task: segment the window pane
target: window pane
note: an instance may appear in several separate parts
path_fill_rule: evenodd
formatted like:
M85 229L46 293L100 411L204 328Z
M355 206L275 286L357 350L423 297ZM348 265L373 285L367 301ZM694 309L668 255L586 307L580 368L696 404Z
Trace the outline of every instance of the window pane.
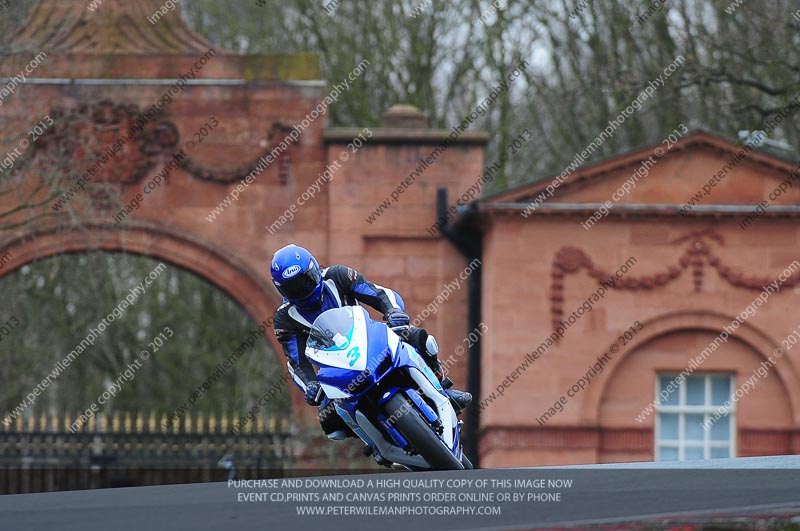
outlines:
M660 447L660 451L659 460L666 461L673 461L678 460L678 447Z
M673 373L657 374L657 396L660 401L657 405L656 425L657 429L656 452L661 460L697 460L709 458L722 458L733 457L736 434L736 416L734 410L723 416L715 416L720 409L724 409L726 402L730 405L736 379L730 374L708 373L701 372L687 376L679 386L673 383L677 375ZM661 393L672 387L672 392L662 399Z
M711 447L711 458L725 458L732 457L730 454L730 447Z
M701 445L700 447L686 447L684 451L686 460L690 460L703 459L704 457L704 449Z
M716 419L711 428L711 440L718 441L726 441L730 440L730 416L726 415Z
M675 406L679 405L679 393L677 385L672 385L673 389L671 393L664 399L659 395L659 400L661 405L673 405ZM659 376L659 393L667 389L674 378L673 376Z
M691 376L686 379L686 401L687 405L705 405L705 377Z
M712 392L712 405L721 406L728 400L731 398L731 393L730 389L731 377L727 376L715 376L711 378Z
M679 414L675 413L659 413L660 429L660 440L678 440L679 436Z
M703 427L704 414L685 414L685 420L686 424L685 429L685 436L686 440L695 441L703 441L705 437L704 436L705 431Z

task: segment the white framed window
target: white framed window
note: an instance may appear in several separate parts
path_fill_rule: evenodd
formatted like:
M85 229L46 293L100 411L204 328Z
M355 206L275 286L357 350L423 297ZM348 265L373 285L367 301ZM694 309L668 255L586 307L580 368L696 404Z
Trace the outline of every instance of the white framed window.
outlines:
M688 376L680 383L676 380L679 373L660 373L657 377L656 392L655 461L706 459L735 457L736 449L735 402L731 401L735 386L735 375L723 373L695 373ZM725 413L721 416L715 414L721 409ZM666 393L671 385L672 393ZM726 403L730 404L728 408L723 407Z

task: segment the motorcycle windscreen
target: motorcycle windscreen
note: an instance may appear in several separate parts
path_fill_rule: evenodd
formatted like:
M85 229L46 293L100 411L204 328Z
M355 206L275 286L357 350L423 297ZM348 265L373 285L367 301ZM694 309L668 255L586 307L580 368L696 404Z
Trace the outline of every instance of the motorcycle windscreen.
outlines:
M367 330L367 326L364 310L358 307L346 306L329 310L320 315L313 323L307 343L306 356L313 361L323 365L345 369L361 371L367 367Z

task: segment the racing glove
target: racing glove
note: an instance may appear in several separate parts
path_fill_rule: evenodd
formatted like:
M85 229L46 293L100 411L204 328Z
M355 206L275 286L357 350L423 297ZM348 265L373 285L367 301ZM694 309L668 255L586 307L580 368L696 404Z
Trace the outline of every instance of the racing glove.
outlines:
M306 385L305 398L306 403L313 406L318 406L321 402L324 395L323 390L320 385L318 381L311 381Z
M384 319L387 323L390 328L401 327L408 327L410 324L410 318L408 315L398 308L393 308L384 315Z

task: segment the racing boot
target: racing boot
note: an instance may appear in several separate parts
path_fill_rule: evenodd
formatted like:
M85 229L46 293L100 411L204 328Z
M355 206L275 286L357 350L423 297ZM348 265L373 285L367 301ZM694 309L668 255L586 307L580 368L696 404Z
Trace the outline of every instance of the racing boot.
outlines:
M448 378L444 376L444 371L438 356L438 344L433 336L426 333L426 337L423 350L423 357L439 381L445 393L449 397L457 416L459 414L471 404L472 398L471 393L454 389L451 389L453 382Z
M472 403L472 396L469 392L452 389L445 389L445 394L447 394L456 413L458 415Z
M367 445L361 450L366 457L373 456L377 464L389 468L391 468L396 464L391 461L385 458L378 453L377 454L371 446Z

